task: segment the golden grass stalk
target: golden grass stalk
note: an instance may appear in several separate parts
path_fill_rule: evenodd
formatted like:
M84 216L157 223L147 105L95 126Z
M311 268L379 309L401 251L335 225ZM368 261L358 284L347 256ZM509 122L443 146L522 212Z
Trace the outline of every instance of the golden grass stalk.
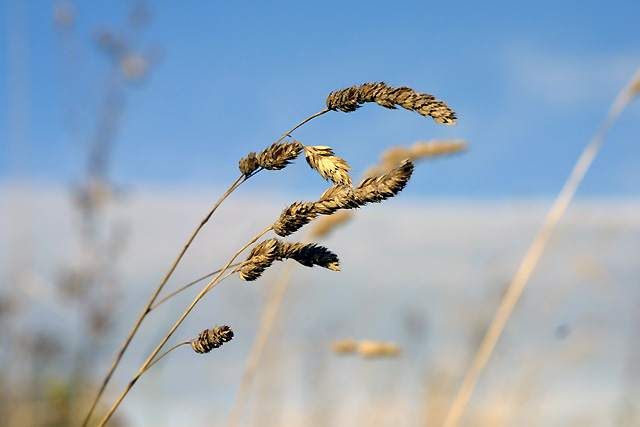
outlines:
M455 115L443 102L434 100L432 96L419 94L406 87L394 88L387 87L384 83L364 85L348 92L340 91L330 94L327 100L328 108L308 117L283 135L271 146L258 155L251 153L239 162L239 168L242 174L223 196L196 229L143 310L137 321L115 359L100 388L83 422L83 427L87 424L114 371L141 323L150 311L161 291L199 231L210 218L222 201L244 181L262 169L280 170L300 154L301 147L299 143L280 143L283 139L305 123L332 110L353 111L361 104L367 102L375 102L387 108L393 108L398 105L426 116L430 116L440 123L454 124ZM333 209L325 206L329 201L324 199L318 207L318 214L327 215L323 211L336 210L340 208L351 208L370 202L378 202L397 193L404 185L400 179L394 184L392 178L374 182L380 187L374 188L367 182L369 193L359 186L350 197L347 205ZM105 424L142 373L148 368L162 347L200 299L214 286L221 281L220 276L247 245L236 254L222 270L200 293L140 369L102 420L101 425ZM281 231L287 235L298 229L313 218L305 218L304 205L295 211L291 211L287 225L278 222L255 238L252 243L269 230L282 225ZM334 172L333 176L340 182L346 182L342 172ZM339 164L336 168L346 173L347 164ZM295 216L302 218L302 223L296 224ZM325 164L325 174L330 175ZM292 231L287 227L292 225Z
M452 404L444 423L444 427L453 427L458 425L479 378L487 364L514 308L526 286L550 238L570 203L577 189L596 156L606 137L618 119L629 103L640 92L640 69L627 86L621 91L612 104L595 134L586 146L573 168L563 187L559 193L520 265L475 355Z
M437 100L431 95L419 93L408 87L389 87L383 82L378 83L366 83L360 86L354 86L333 92L327 97L326 104L329 110L340 110L344 112L352 112L365 103L374 102L386 108L394 109L398 106L417 113L425 117L430 116L439 124L454 125L456 119L455 112L449 108L445 102Z
M214 287L223 280L234 272L233 270L221 278L221 276L241 253L265 234L273 228L268 227L240 249L211 281L204 287L166 335L144 363L112 406L101 422L100 427L106 424L127 394L140 377L154 361L155 358L161 349L193 309L198 302Z
M115 358L98 391L83 421L82 426L86 426L95 408L114 372L145 317L151 310L157 298L179 263L201 229L209 220L220 204L237 188L247 179L257 173L261 167L267 169L280 166L284 167L290 160L297 148L295 144L281 146L277 145L288 135L309 121L330 111L329 109L324 109L299 123L290 130L282 135L272 146L262 152L260 157L251 152L246 161L241 160L239 166L242 173L241 177L237 179L219 200L201 222L191 236L144 308ZM299 155L299 150L295 156Z
M115 358L107 374L103 380L97 393L93 400L89 409L83 421L82 426L86 426L96 406L106 387L135 334L139 328L142 322L153 306L155 301L193 241L199 232L209 220L222 202L237 188L248 178L241 176L235 181L207 214L196 228L179 254L163 279L157 287L147 304L143 309L137 320Z
M144 367L143 373L150 369L154 365L168 354L177 348L183 345L190 344L194 351L201 354L210 352L212 349L220 347L224 342L228 342L233 338L234 334L230 327L226 326L216 327L210 330L208 329L205 330L195 338L191 340L182 342L174 346L156 358L150 363Z

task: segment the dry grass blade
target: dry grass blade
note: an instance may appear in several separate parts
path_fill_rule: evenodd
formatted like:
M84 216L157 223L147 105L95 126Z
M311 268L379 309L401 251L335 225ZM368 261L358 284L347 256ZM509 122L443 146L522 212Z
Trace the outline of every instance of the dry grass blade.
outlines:
M329 110L340 110L344 112L353 112L363 104L373 102L390 109L394 109L398 106L416 112L425 117L430 116L439 124L454 125L456 119L455 112L449 108L445 102L438 100L432 95L419 93L408 87L388 87L383 81L379 83L366 83L360 86L354 86L333 92L327 97L326 104Z
M609 109L600 126L579 157L563 187L554 202L514 276L475 355L459 389L444 422L444 426L449 427L457 426L479 379L487 364L503 331L539 260L548 242L564 214L581 182L592 163L609 132L629 103L638 93L637 89L640 84L640 69L631 80L628 86L620 92Z
M345 160L336 156L331 148L326 146L304 146L306 160L310 167L318 171L324 179L329 180L338 185L348 186L352 186L352 179L348 173L351 169Z

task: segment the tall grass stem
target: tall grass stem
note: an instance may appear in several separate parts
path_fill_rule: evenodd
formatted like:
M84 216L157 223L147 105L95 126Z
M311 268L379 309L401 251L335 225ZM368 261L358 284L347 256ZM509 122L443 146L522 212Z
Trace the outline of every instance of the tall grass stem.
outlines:
M570 203L577 189L596 156L603 142L615 123L637 93L636 89L640 76L640 69L627 87L621 91L612 104L596 132L578 159L563 187L558 195L520 265L493 319L465 376L444 422L444 427L454 427L458 425L479 378L487 364L514 308L529 280L550 238Z

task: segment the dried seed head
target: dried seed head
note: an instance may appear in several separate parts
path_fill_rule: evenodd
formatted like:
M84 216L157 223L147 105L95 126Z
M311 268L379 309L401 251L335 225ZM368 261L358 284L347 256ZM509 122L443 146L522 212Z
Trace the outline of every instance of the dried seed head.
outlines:
M378 203L383 200L394 196L402 190L410 178L413 171L413 164L408 158L396 168L381 177L369 177L364 180L354 189L338 188L332 187L324 193L320 200L314 204L315 213L324 214L331 214L340 209L351 209L359 207L372 202Z
M397 195L403 189L410 178L414 168L411 160L405 159L399 166L383 176L376 178L371 177L367 178L360 183L357 188L353 190L354 198L361 204L372 202L377 203L388 198Z
M191 343L192 349L196 352L201 354L210 352L211 350L219 347L224 343L229 341L233 338L234 334L231 328L225 325L226 326L216 327L212 329L206 329L195 339Z
M338 256L333 253L324 247L311 243L307 244L283 242L277 239L269 239L259 244L252 249L245 263L239 271L240 278L246 281L251 281L256 279L275 261L281 261L284 259L292 259L305 266L312 267L316 265L335 271L340 271Z
M293 233L317 217L317 213L314 210L314 203L309 203L295 202L284 210L278 220L274 223L273 228L274 232L281 237L285 237Z
M345 340L336 340L331 343L331 347L334 352L338 354L344 354L351 353L355 352L358 344L353 340L347 339Z
M353 209L372 202L378 203L383 200L394 196L404 188L413 171L413 163L407 158L399 166L383 176L377 178L371 177L364 180L355 190L341 185L336 185L328 189L317 202L311 203L296 202L283 211L278 221L274 222L273 229L276 234L283 237L290 235L320 215L330 215L341 209Z
M259 166L269 170L281 170L293 160L298 157L302 150L302 145L296 142L286 142L282 143L275 143L257 155L257 159Z
M257 159L255 152L251 152L247 157L243 158L239 161L239 168L242 174L247 177L256 171L260 166Z
M362 341L358 343L356 352L360 355L365 357L398 356L401 354L401 348L395 344L390 342L366 341Z
M310 147L304 146L306 160L310 167L318 171L324 179L330 180L335 184L347 186L352 186L352 179L347 172L352 170L344 159L335 156L333 151L330 147L324 146L314 146Z
M324 247L312 243L310 244L295 243L283 242L279 249L279 257L293 259L304 266L311 267L317 265L335 271L340 271L338 256L336 255Z
M356 353L361 356L366 357L399 356L402 351L400 347L394 343L390 342L372 341L357 341L350 339L333 341L331 345L333 351L338 354L349 354Z
M239 275L242 280L249 281L256 280L273 262L277 256L280 242L276 239L271 239L260 243L251 250L244 265L239 269Z
M258 154L252 152L246 157L240 160L239 165L239 169L244 176L249 176L260 168L271 170L281 170L293 160L298 157L302 150L302 145L296 142L285 142L283 143L275 143Z
M350 112L354 111L364 103L375 102L386 108L393 109L399 106L418 113L426 117L431 116L437 123L453 125L456 119L455 112L449 108L445 102L437 100L431 95L419 93L408 87L389 87L383 82L380 83L366 83L360 86L353 86L349 88L333 92L327 97L326 104L329 109Z

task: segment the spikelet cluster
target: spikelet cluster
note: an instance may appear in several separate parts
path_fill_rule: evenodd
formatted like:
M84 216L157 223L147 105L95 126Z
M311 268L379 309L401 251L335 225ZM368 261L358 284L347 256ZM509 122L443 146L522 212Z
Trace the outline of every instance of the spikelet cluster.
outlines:
M249 281L255 280L275 261L280 261L284 259L292 259L303 265L308 267L319 266L336 271L340 270L338 257L333 253L324 247L311 243L308 244L284 242L278 239L269 239L255 246L249 254L245 263L239 270L239 275L242 280Z
M246 157L240 160L239 164L239 168L242 174L248 177L260 168L271 170L280 170L287 166L293 160L299 156L303 149L302 145L295 141L293 142L287 142L275 143L258 154L252 152Z
M340 110L344 112L353 112L363 104L373 102L390 109L394 109L398 106L416 112L425 117L430 116L439 124L454 125L456 119L455 112L449 108L445 102L438 100L432 95L419 93L408 87L388 87L383 81L379 83L366 83L360 86L354 86L333 92L327 97L326 104L330 110Z
M390 357L399 356L402 352L401 348L396 344L392 342L372 341L365 340L359 341L348 339L346 340L340 340L332 342L331 346L333 351L338 354L357 354L364 357Z
M352 170L345 160L336 156L331 148L327 146L304 146L306 161L310 167L318 171L324 179L332 181L335 185L352 186L352 180L348 172Z
M368 203L376 203L396 195L402 190L410 178L413 171L413 164L408 158L396 168L381 177L371 177L364 179L355 189L339 185L332 186L326 191L317 202L307 203L296 202L284 210L278 220L273 225L274 232L283 237L290 235L320 215L330 215L341 209L352 209L360 207Z
M225 325L226 326L222 326L204 330L195 340L191 341L191 346L194 351L201 354L210 352L211 350L219 347L224 343L229 341L233 338L234 334L231 328Z

